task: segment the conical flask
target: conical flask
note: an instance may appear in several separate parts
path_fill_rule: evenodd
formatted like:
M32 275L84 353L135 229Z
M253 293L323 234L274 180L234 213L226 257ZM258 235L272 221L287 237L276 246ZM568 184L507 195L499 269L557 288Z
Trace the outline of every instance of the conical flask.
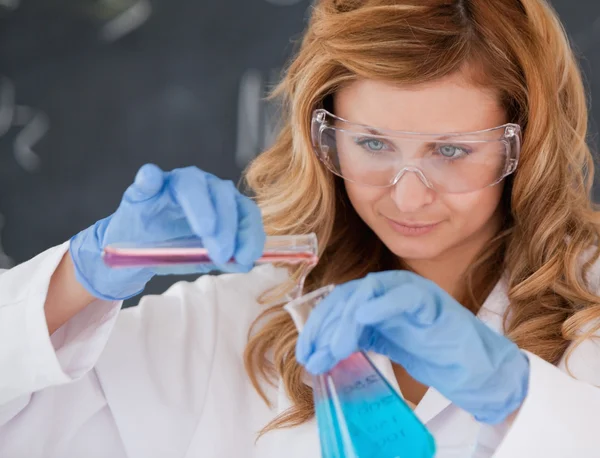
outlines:
M322 458L432 458L435 454L435 443L433 437L394 388L385 379L365 353L357 352L339 363L327 373L312 377L315 408L321 447ZM287 304L285 308L291 315L300 331L314 306L331 292L334 287L330 285L294 300Z

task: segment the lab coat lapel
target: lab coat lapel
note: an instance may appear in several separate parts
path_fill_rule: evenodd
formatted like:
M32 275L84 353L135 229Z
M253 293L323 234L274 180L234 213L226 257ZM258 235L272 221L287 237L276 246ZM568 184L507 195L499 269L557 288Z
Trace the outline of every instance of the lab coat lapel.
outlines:
M509 300L507 294L507 280L504 275L495 286L482 306L477 316L483 322L489 327L498 333L502 335L504 334L503 323L504 319L504 315L509 305Z

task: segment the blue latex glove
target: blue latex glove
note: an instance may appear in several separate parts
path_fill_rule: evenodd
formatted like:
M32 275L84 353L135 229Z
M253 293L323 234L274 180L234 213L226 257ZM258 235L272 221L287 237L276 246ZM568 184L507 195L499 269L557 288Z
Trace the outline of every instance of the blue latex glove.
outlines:
M298 340L296 350L297 359L310 372L316 374L325 372L357 350L372 351L386 356L403 367L414 379L437 390L456 405L469 412L479 421L492 424L502 422L521 405L527 393L529 376L529 363L525 354L511 341L491 329L434 283L408 271L390 271L370 274L366 277L337 287L312 312Z
M222 270L235 271L248 271L264 249L265 237L260 210L252 200L242 195L230 181L224 181L195 167L191 167L164 172L155 165L146 164L138 172L133 183L126 191L116 212L71 238L70 250L78 280L94 296L108 300L125 299L141 292L149 280L156 274L183 273L205 273L219 266ZM204 265L166 268L127 268L111 269L102 262L102 249L110 243L131 242L140 243L165 241L193 236L200 238L215 266ZM223 266L233 257L238 264Z

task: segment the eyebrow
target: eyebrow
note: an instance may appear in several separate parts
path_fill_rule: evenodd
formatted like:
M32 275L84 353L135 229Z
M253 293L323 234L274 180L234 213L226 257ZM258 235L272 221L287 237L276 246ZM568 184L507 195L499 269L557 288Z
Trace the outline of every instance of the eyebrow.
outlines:
M381 137L393 137L393 135L386 134L376 128L372 127L366 127L366 129L370 134ZM459 136L461 134L451 134L449 135L444 135L436 139L435 142L445 141L451 139L455 136ZM413 132L408 132L406 133L420 135L419 133ZM428 145L433 145L434 142L428 142ZM426 135L436 135L434 134L423 134ZM391 131L397 133L401 131L399 131Z

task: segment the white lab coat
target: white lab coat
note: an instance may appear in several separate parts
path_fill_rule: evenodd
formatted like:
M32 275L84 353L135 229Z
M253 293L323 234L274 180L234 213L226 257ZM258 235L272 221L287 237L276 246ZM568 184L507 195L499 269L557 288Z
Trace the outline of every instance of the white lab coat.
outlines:
M245 275L204 276L194 282L179 282L162 295L143 297L139 306L121 311L119 302L95 301L50 337L47 330L43 308L50 277L67 248L66 243L0 275L0 458L281 458L319 457L318 436L314 420L295 428L270 432L255 443L256 435L261 428L291 404L281 385L267 388L274 407L269 408L255 392L244 371L242 356L249 326L262 308L255 299L262 291L286 279L286 271L266 264ZM600 384L600 345L590 340L575 350L570 361L570 369L582 382L564 373L564 362L557 368L530 354L531 370L529 394L513 423L492 427L479 424L473 418L430 388L415 412L434 435L439 448L438 457L554 458L558 457L600 457L600 390L592 385ZM479 317L495 330L501 330L502 314L507 304L504 282L499 282L484 305ZM385 357L372 356L381 371L397 389L390 362ZM590 278L597 291L600 266L596 266Z

